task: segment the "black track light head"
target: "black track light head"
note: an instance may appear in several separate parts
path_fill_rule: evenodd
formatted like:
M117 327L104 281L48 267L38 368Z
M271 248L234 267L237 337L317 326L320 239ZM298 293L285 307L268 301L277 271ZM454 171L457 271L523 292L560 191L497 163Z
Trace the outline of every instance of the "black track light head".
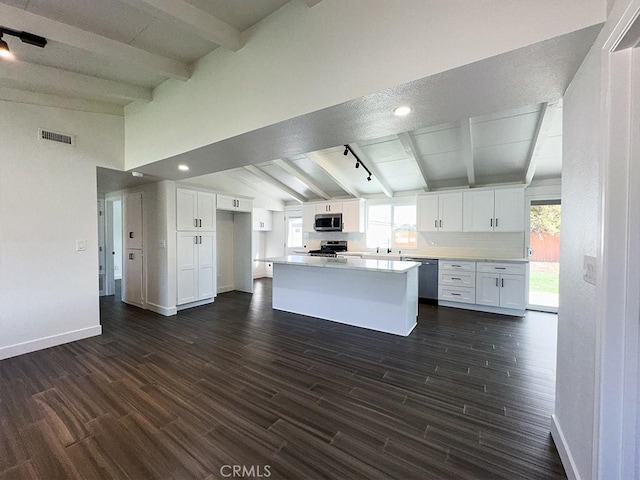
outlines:
M349 152L348 148L345 145L345 149L343 153L344 156L347 156Z
M372 180L371 176L368 176L367 179L367 181L371 181Z
M356 162L355 167L356 169L359 168L360 164L359 162Z

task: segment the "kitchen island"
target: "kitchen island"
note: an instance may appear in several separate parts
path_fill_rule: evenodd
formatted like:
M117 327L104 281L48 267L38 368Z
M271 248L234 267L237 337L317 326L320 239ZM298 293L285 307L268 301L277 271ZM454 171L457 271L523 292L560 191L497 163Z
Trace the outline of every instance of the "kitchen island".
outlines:
M273 263L273 308L388 333L406 336L415 328L418 311L418 266L416 262L303 256L287 256L264 260Z

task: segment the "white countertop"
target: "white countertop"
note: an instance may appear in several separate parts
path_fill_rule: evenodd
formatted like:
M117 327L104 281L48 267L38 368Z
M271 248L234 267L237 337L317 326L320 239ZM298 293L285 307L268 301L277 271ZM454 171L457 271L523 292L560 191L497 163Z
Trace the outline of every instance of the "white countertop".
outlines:
M408 257L419 259L434 259L443 260L466 261L491 262L510 263L529 263L528 259L521 258L517 259L511 258L480 258L477 256L462 256L458 255L454 256L430 255L426 254L400 253L402 254L395 253L385 254L387 253L365 252L359 252L349 251L347 252L340 252L339 255L348 257L351 256L359 256L376 257L376 259L384 260L385 258L394 259Z
M421 265L416 262L390 260L366 259L356 258L345 258L320 257L301 255L292 255L283 257L269 258L262 261L278 264L295 265L328 268L375 271L393 273L404 273Z

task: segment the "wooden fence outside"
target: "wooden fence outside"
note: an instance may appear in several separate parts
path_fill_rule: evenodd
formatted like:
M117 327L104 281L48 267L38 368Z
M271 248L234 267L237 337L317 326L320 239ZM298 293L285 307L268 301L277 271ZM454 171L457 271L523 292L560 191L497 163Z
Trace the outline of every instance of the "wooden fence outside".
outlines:
M530 260L536 262L559 262L560 250L560 235L555 235L557 236L546 234L539 235L532 232L530 236L530 247L533 249L534 253Z

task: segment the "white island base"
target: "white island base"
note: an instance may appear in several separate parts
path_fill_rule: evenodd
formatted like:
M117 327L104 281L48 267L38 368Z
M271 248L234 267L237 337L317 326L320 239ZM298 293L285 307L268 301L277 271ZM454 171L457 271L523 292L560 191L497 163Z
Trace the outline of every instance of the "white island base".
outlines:
M406 336L415 328L418 311L418 264L411 262L399 262L355 259L324 259L304 257L284 257L280 259L272 259L274 267L273 276L273 308L279 310L310 316L388 333Z

